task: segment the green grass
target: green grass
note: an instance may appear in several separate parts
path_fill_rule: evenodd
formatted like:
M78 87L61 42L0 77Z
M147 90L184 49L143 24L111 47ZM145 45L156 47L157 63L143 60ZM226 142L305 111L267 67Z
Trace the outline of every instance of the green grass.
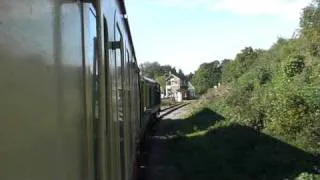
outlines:
M263 133L257 131L249 127L230 122L220 115L208 108L203 108L194 112L190 116L180 120L168 120L163 122L168 124L168 135L172 137L168 141L170 149L170 160L179 170L183 180L208 180L215 179L222 180L227 179L242 180L253 180L302 179L320 179L320 176L313 175L315 167L315 157L311 154Z

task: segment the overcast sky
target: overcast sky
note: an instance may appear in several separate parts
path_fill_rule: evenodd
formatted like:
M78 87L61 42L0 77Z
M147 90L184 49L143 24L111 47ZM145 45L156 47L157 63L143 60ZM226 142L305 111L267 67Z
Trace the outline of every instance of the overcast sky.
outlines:
M254 48L269 48L277 39L277 37L291 37L294 31L298 28L301 9L310 3L312 0L126 0L126 5L137 57L139 63L158 61L161 65L168 64L181 69L186 73L195 71L201 63L228 58L234 58L237 53L246 46L251 46Z

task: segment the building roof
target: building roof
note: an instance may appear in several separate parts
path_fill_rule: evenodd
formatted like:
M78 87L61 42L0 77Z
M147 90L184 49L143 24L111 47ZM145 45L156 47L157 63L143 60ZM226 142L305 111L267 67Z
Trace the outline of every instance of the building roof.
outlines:
M158 84L155 80L152 79L144 76L143 78L142 76L143 81L145 81L149 83Z
M181 79L182 78L180 78L177 76L173 74L171 74L166 78L166 82L167 81L173 77Z

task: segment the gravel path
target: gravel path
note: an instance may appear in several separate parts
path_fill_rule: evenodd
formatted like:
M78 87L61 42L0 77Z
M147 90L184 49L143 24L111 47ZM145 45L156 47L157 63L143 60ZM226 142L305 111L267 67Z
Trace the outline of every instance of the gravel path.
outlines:
M149 153L148 164L146 170L146 180L181 180L181 177L177 169L169 160L168 155L170 151L167 144L167 137L168 131L172 125L171 121L175 120L179 120L188 110L189 105L188 105L176 110L169 114L163 117L158 124L156 128L156 131L152 137L150 137L150 148Z

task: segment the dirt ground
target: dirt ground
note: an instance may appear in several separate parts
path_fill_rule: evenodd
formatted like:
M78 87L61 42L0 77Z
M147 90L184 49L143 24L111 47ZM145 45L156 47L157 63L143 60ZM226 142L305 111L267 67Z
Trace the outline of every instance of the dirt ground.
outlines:
M170 162L168 155L170 153L170 149L168 147L167 140L167 136L168 132L171 128L172 124L166 122L174 120L179 120L187 112L190 105L188 105L176 110L162 118L155 128L155 132L150 139L150 149L148 153L149 154L148 161L146 168L146 180L181 180L181 176L179 172L175 166Z

